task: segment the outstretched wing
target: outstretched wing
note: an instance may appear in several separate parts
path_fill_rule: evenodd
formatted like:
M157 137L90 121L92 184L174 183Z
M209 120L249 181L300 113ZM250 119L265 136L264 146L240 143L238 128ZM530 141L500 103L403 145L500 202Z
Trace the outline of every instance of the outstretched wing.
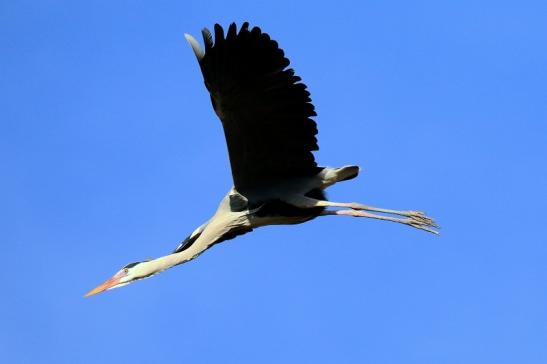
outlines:
M244 23L238 33L235 24L231 24L226 37L220 24L214 26L214 40L208 29L202 31L205 44L205 51L201 50L198 43L193 37L186 35L198 59L214 109L222 122L227 143L234 184L238 191L243 192L264 186L281 179L293 177L313 176L321 170L316 164L312 151L318 150L316 135L317 131L316 123L310 118L316 115L306 86L292 69L288 69L289 61L275 41L257 27L248 30L248 23Z

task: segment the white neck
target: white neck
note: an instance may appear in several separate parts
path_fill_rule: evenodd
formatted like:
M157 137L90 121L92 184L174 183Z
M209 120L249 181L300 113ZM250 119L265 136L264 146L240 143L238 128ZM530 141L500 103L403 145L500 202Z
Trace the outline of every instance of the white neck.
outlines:
M200 255L204 251L209 247L206 245L198 244L194 244L187 249L178 253L174 253L149 261L156 272L160 272L170 268L176 265L184 263L193 259Z
M197 257L206 250L220 238L231 230L235 226L244 226L249 224L246 212L240 213L232 213L226 217L216 219L213 217L210 222L203 226L203 230L200 235L190 247L180 252L164 256L153 260L149 262L150 273L157 273L170 268L176 265L184 263ZM228 198L224 198L218 211L223 212L223 207L225 210L229 201Z

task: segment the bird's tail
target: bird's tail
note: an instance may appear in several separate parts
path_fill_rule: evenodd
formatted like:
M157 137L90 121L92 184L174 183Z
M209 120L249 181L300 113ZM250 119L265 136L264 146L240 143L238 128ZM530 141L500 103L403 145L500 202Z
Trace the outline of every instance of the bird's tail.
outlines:
M346 166L338 168L335 169L336 173L336 182L338 182L350 180L358 176L360 169L360 167L353 165L349 166Z
M331 167L324 168L320 175L322 179L323 188L325 188L339 182L349 180L354 178L358 176L360 169L358 166L353 165L349 166L345 166L338 168L329 168Z

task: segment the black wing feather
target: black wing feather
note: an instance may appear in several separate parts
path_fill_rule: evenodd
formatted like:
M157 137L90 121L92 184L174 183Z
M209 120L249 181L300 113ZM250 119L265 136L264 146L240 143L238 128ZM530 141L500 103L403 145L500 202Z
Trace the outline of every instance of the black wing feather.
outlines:
M200 61L201 70L215 110L222 122L226 138L235 188L242 193L287 178L313 176L321 170L316 164L312 151L318 150L316 135L317 131L316 123L311 118L316 114L306 87L292 69L287 69L290 63L277 43L257 27L248 30L248 23L244 23L238 34L235 23L230 25L226 38L221 25L215 24L214 29L215 38L213 42L210 32L205 29L203 32L205 44L205 55Z
M208 52L213 46L213 39L210 31L206 28L205 27L202 31L202 35L204 40L205 47L205 51Z

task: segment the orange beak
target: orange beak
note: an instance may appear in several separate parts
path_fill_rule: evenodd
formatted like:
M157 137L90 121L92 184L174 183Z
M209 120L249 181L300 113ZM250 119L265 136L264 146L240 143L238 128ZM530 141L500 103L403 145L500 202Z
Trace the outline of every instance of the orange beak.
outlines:
M123 272L120 272L114 275L114 276L95 288L90 291L86 293L84 297L87 297L100 293L113 287L120 283L121 278L124 276Z

